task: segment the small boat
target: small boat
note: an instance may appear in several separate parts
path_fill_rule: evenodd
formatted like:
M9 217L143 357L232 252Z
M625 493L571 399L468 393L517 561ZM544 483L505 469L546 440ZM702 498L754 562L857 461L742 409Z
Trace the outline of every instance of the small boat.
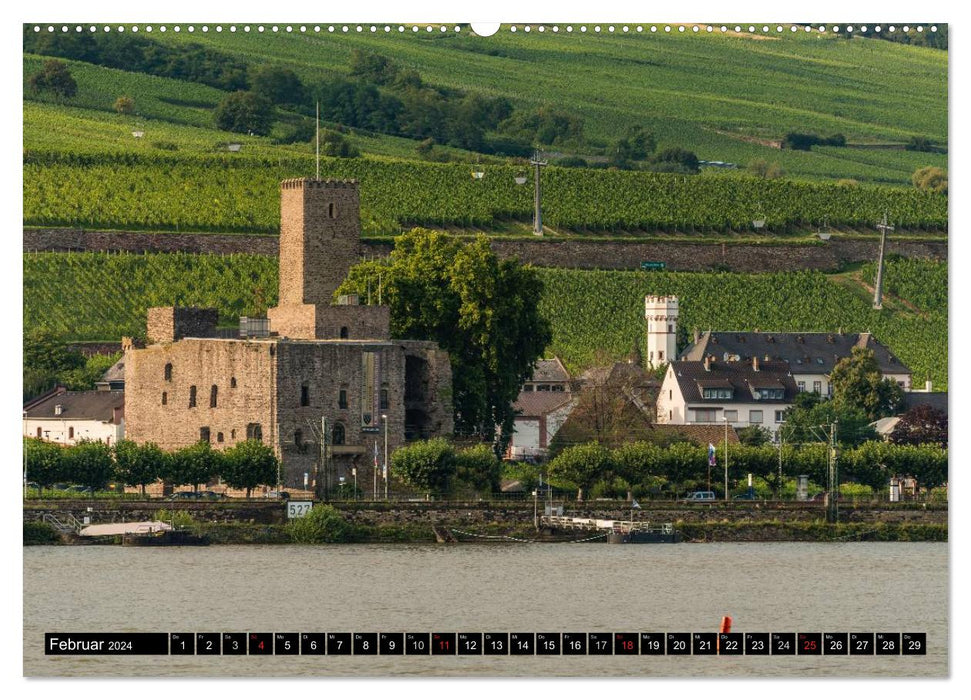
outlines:
M657 526L639 526L632 527L625 525L615 528L608 533L606 540L608 544L671 543L678 543L682 541L681 533L675 529L671 523L667 523Z

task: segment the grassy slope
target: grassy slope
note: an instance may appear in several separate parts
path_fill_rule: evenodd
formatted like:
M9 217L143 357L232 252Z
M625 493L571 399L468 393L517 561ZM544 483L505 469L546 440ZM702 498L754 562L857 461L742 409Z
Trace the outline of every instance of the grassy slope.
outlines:
M888 266L887 289L914 296L923 313L889 297L883 312L870 309L870 295L850 276L827 276L816 272L761 274L646 273L541 269L546 288L539 307L552 322L554 337L548 352L560 356L573 371L627 356L637 346L643 346L643 298L645 294L678 294L680 301L682 345L691 329L806 331L871 331L911 366L917 384L929 375L936 386L945 387L947 378L947 322L946 295L925 296L915 284L925 274L936 282L947 277L946 264L923 263L919 271L906 261ZM260 314L276 301L277 258L243 255L230 256L171 254L142 255L41 253L24 255L24 328L45 327L74 340L117 340L120 336L144 334L145 311L148 306L177 304L219 307L224 323L243 315Z
M887 42L798 35L759 41L731 36L674 36L510 35L507 31L488 39L465 35L352 36L208 33L155 35L164 42L202 42L258 65L267 61L289 65L309 84L347 72L351 48L362 47L392 55L400 64L418 69L427 82L505 95L521 108L551 103L582 115L589 138L607 142L631 124L642 124L656 131L662 146L678 145L694 149L701 158L746 163L757 157L779 162L790 175L814 178L849 178L905 185L917 165L946 165L945 155L824 149L808 153L776 150L716 132L778 140L789 130L842 132L853 142L902 142L916 135L947 142L946 53ZM72 65L81 93L68 103L108 111L118 94L132 94L143 118L153 131L157 119L208 128L206 110L198 105L217 100L222 93L212 88L78 64ZM413 154L414 141L377 137L358 143L371 152L403 157ZM33 146L48 139L27 122L24 143ZM80 125L73 125L79 148L92 149L98 140L83 138ZM230 136L213 130L209 143L226 141ZM34 68L39 58L25 57L25 74ZM173 97L194 103L188 106L171 103ZM137 147L124 140L110 146ZM69 111L65 119L82 117Z

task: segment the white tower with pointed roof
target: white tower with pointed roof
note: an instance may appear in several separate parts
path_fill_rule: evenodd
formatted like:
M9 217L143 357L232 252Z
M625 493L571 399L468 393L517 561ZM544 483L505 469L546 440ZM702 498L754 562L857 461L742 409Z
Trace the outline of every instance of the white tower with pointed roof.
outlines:
M678 313L678 300L676 296L659 296L647 295L645 299L645 316L647 324L647 367L653 369L664 366L669 362L677 359L677 349L676 345Z

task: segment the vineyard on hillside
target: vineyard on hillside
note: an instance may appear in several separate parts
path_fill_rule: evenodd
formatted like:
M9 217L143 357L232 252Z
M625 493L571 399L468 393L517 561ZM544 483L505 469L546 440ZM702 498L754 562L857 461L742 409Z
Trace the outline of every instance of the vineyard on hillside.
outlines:
M916 384L929 377L937 388L946 388L948 339L946 293L920 297L921 283L912 277L912 284L897 287L901 296L914 293L913 303L926 309L925 317L887 310L873 311L866 300L817 272L746 275L733 273L661 273L540 269L546 288L539 305L553 325L553 341L547 353L559 355L573 372L644 351L643 297L647 294L677 294L680 299L681 347L692 329L860 332L871 331L912 369ZM73 340L117 340L123 335L144 335L146 308L175 304L219 307L222 322L231 323L240 315L260 314L277 301L277 259L244 255L229 256L173 254L36 253L24 255L24 330L42 326ZM888 279L907 279L906 267L891 263ZM940 284L940 271L929 266L927 286Z
M885 265L883 284L885 292L904 299L923 311L946 313L948 297L948 267L946 262L918 259L899 258L888 260ZM862 271L863 279L869 284L875 284L876 263L864 265Z
M910 189L873 186L845 186L720 174L692 176L550 167L543 174L544 221L548 226L594 231L662 229L696 232L751 229L753 220L764 220L768 230L820 224L870 226L887 212L893 222L911 228L939 228L947 225L947 196ZM79 154L29 151L24 154L24 224L29 225L141 230L267 232L279 228L279 181L313 171L313 159L121 154ZM478 166L367 159L324 159L321 176L361 180L362 228L365 235L393 235L412 225L490 227L508 219L531 220L533 187L516 185L514 178L527 172L514 164ZM471 178L471 167L484 171L482 179Z

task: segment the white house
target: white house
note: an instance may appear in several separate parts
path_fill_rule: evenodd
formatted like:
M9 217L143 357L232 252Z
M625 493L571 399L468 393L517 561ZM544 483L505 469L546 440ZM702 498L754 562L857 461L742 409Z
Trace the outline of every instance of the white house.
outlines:
M736 428L759 426L775 432L784 420L784 413L793 403L798 390L787 362L774 360L765 361L755 357L748 361L720 361L709 356L700 361L676 361L669 364L657 401L657 421L661 424L677 425L728 424Z
M829 378L835 364L841 359L850 357L854 347L871 349L883 378L894 379L906 392L912 389L912 371L869 333L856 333L796 332L792 333L736 331L718 332L709 331L702 334L695 334L694 342L680 353L679 360L699 361L708 356L724 361L751 361L753 357L788 362L799 391L812 391L824 396L832 396L832 390Z
M23 435L66 445L73 445L82 440L100 441L112 446L124 437L124 391L90 391L72 392L59 387L23 405Z

